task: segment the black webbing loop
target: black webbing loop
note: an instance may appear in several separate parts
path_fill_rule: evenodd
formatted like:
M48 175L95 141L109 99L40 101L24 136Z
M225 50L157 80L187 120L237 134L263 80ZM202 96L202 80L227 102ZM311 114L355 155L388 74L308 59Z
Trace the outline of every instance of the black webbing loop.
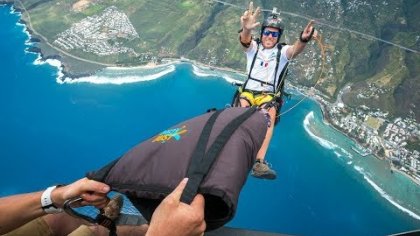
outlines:
M72 216L76 218L80 218L94 224L98 224L103 226L109 229L109 236L117 236L116 230L116 226L115 221L101 214L97 215L95 219L87 215L82 214L76 211L72 208L72 205L79 205L83 200L82 198L78 197L75 198L66 200L63 207L64 211L71 216Z
M207 121L201 133L193 153L191 157L191 161L187 173L188 177L192 176L194 170L191 166L199 166L201 162L205 155L206 148L211 132L213 126L217 118L223 110L218 110L213 113ZM197 179L190 178L186 187L182 195L181 199L186 199L182 202L186 202L190 203L196 194L196 190L194 191L187 190L188 185L193 186L199 186L200 183L196 183ZM189 195L187 197L183 195Z
M111 219L101 214L99 214L95 219L98 224L103 226L109 229L109 236L117 236L116 230L117 230L115 222Z
M208 140L215 121L221 111L214 113L207 122L202 132L192 157L192 159L188 168L187 176L189 180L181 196L181 201L185 203L190 204L197 193L200 184L207 174L216 159L230 138L240 125L252 115L257 109L256 107L251 107L245 112L237 117L227 124L221 132L216 138L207 152L205 152Z
M223 110L217 110L217 111L213 113L206 123L200 135L199 139L197 143L194 151L191 158L191 162L190 166L193 165L197 165L201 162L204 157L209 137L210 137L211 131L214 124L217 118ZM191 170L189 167L187 174L187 176L192 175Z

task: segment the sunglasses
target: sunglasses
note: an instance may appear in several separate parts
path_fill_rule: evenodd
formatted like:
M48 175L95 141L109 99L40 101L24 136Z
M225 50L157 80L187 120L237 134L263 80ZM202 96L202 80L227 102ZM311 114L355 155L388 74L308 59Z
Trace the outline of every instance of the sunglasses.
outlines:
M271 34L272 37L276 38L280 36L282 34L279 32L275 32L268 30L264 30L263 33L264 36L269 36Z

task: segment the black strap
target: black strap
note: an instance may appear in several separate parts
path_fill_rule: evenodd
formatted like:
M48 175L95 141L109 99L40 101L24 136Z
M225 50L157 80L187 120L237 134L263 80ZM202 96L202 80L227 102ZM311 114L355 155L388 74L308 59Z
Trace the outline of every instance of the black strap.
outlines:
M251 65L247 80L245 82L242 86L243 89L245 89L247 84L250 79L254 79L252 78L251 77L251 73L253 69L258 53L260 45L260 41L261 40L257 39L257 46L256 53L254 55Z
M201 182L201 180L197 178L191 178L194 174L195 169L197 169L205 155L206 145L207 147L208 140L210 136L212 128L217 118L223 110L219 110L214 112L207 121L200 135L199 139L197 143L194 151L192 155L190 164L187 173L187 177L190 177L187 185L183 192L181 197L181 201L188 203L190 203L195 196L199 185Z
M278 78L278 83L275 90L276 95L280 90L280 95L282 96L284 92L284 86L285 82L283 78L287 75L288 67L289 62L287 62L283 68ZM278 62L276 69L276 73L275 71L276 74L278 69L279 64ZM279 58L279 53L278 56L278 61L280 57Z
M259 49L260 43L261 42L257 41L257 50L253 58L247 80L245 82L242 87L242 90L244 90L249 80L252 80L260 82L261 84L270 85L273 87L273 93L277 94L280 90L282 94L283 93L284 81L282 79L285 73L287 72L288 62L286 64L283 68L278 78L274 80L274 84L267 82L251 77L251 75L257 56ZM279 43L278 42L277 47L278 49L276 57L276 66L274 75L277 75L278 69L280 64L281 50L283 45ZM278 83L277 85L275 84Z
M71 216L78 218L81 218L91 223L98 224L99 224L109 229L109 236L117 236L116 231L116 226L115 221L101 214L97 214L96 218L92 218L92 217L78 212L72 208L72 205L79 205L83 200L82 198L78 197L75 198L66 200L63 207L64 211Z
M181 201L185 203L190 204L197 193L200 185L210 169L212 165L230 138L240 125L252 115L257 109L256 107L252 107L228 123L215 140L206 153L205 150L214 124L221 111L215 112L208 120L201 134L193 154L187 173L189 180L181 196Z
M287 67L289 62L287 62L284 68L279 76L280 79L281 77L279 84L277 85L276 92L277 94L280 90L281 94L282 96L284 92L284 90L283 92L284 88L284 85L285 83L283 79L282 79L285 75L286 77L287 71Z
M273 87L274 87L274 84L264 81L262 81L262 80L251 77L249 77L249 79L259 82L262 84L269 85ZM244 90L246 90L245 88Z
M95 219L98 224L103 226L109 229L109 236L117 236L116 230L117 230L115 222L111 219L104 215L100 214L95 218Z
M277 50L276 61L276 66L274 75L276 76L277 74L280 62L280 59L282 46L281 44L277 44L278 52ZM278 79L274 81L274 93L278 92L277 91L277 87L275 86L276 82L280 83L281 79L280 75Z
M218 116L221 114L222 110L217 110L217 111L213 113L209 119L207 121L202 131L194 151L192 155L192 165L196 165L202 161L202 158L204 158L207 145L211 132L213 126ZM191 168L189 168L187 174L187 176L191 175Z

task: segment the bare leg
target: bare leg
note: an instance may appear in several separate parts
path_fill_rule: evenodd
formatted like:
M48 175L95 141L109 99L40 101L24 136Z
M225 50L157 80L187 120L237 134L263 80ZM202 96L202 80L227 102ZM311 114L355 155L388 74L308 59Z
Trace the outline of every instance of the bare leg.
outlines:
M276 111L275 107L271 107L268 111L270 118L271 123L270 127L268 127L266 135L262 145L260 149L257 154L257 159L261 161L263 161L265 158L266 153L273 134L275 119L276 115Z
M268 127L265 138L261 147L257 154L257 159L261 161L261 162L264 161L267 150L273 134L275 118L276 116L276 110L274 107L270 107L268 111L270 118L271 123L270 127ZM249 107L250 105L248 101L242 98L240 98L240 103L241 107Z
M69 234L80 226L80 225L85 224L90 225L90 223L85 221L81 219L75 218L65 213L61 213L59 214L50 214L43 217L44 220L49 226L53 235L67 235Z
M83 225L82 225L75 230L66 236L94 236L99 235L96 231L96 230L91 228L91 226Z
M249 107L250 105L248 101L242 98L240 98L239 102L240 100L240 106L243 107Z
M146 224L137 226L126 225L122 225L117 227L117 233L119 236L123 236L125 235L129 236L134 235L138 235L140 236L145 235L148 228L148 225Z
M51 230L48 225L43 219L42 217L39 217L17 228L10 232L3 235L4 236L21 236L25 235L38 236L53 236Z
M273 133L274 129L274 125L276 117L276 109L275 107L271 107L269 108L268 109L268 113L270 120L271 124L267 129L267 131L265 137L256 157L256 161L253 166L252 169L251 175L257 178L268 179L275 179L276 177L276 172L270 168L266 162L264 161ZM249 102L245 99L240 98L240 103L241 107L248 107L250 106ZM264 110L264 105L262 107Z
M93 224L90 223L81 219L75 218L64 213L59 214L47 215L43 217L43 218L50 228L53 236L56 235L87 236L93 235L104 236L108 236L110 231L106 228L99 225ZM127 235L145 235L148 228L147 224L142 225L121 225L117 227L117 234L122 236Z

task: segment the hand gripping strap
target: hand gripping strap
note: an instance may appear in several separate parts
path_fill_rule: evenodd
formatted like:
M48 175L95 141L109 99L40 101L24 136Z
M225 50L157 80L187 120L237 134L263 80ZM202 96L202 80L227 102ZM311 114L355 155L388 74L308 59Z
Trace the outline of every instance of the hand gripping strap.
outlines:
M197 193L200 185L214 162L230 138L240 125L250 117L257 109L256 107L251 107L245 112L234 119L230 122L226 126L217 137L207 152L205 152L209 137L214 124L221 111L215 112L208 120L201 134L195 149L188 169L187 176L189 180L186 187L183 192L180 200L185 203L190 204Z
M80 218L94 224L98 224L103 226L109 229L109 236L117 236L116 231L116 226L115 221L101 214L97 215L95 219L87 215L82 214L76 211L72 208L72 205L80 205L80 204L83 200L82 198L78 197L75 198L66 200L64 204L64 211L71 216L72 216L76 218Z

